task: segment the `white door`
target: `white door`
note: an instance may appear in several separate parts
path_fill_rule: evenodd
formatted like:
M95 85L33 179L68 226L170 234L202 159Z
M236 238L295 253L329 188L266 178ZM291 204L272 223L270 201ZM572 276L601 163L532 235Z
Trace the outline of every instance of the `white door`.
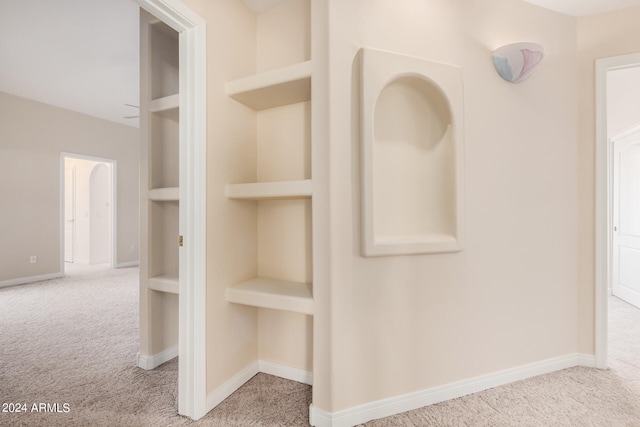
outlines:
M614 188L613 211L613 223L614 227L613 240L613 295L635 306L640 308L640 136L635 134L614 142L614 153L613 184Z
M101 264L110 262L111 246L111 201L112 197L111 182L111 166L103 163L97 163L91 171L89 186L90 210L90 260L91 264Z
M75 168L67 168L65 169L64 188L65 188L64 199L64 262L74 262L75 232L75 187Z

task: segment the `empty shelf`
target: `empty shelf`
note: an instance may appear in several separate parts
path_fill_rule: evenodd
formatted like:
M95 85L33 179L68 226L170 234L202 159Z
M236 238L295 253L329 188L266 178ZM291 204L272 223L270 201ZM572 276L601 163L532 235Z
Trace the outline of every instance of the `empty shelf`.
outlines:
M169 188L157 188L149 190L149 199L153 201L179 201L179 187L171 187Z
M278 280L263 278L256 278L251 280L233 285L227 288L226 293L227 301L240 304L266 308L279 310L290 311L309 315L313 315L314 306L313 301L311 284Z
M279 181L255 183L237 184L229 184L226 188L226 194L228 198L235 199L255 200L278 199L284 200L289 199L310 198L312 195L312 180L297 180L295 181Z
M179 282L178 275L162 275L149 278L148 288L157 291L176 294L179 294Z
M256 110L260 110L307 101L311 100L311 77L312 69L311 60L283 68L269 71L229 82L226 86L226 92L228 96Z
M179 94L175 94L168 96L164 97L155 99L149 102L149 111L154 113L166 111L179 108Z

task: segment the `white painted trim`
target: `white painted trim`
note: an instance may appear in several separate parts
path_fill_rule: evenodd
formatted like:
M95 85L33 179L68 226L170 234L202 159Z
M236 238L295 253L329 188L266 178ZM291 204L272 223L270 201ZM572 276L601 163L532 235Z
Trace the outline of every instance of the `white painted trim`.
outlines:
M116 264L116 268L123 268L134 267L139 266L139 261L135 260L137 261L133 261L118 263Z
M254 361L237 374L231 378L208 395L206 402L206 413L213 409L257 374L259 373L259 361Z
M118 181L118 165L117 160L113 160L111 171L111 177L112 181L111 184L112 188L111 195L112 198L111 203L111 230L112 234L111 239L111 258L110 265L111 269L116 268L118 258L117 247L117 241L118 219L117 215L118 209L117 185Z
M624 131L610 138L611 141L614 142L618 140L622 139L640 132L640 123L630 127Z
M58 273L54 273L42 275L25 277L0 281L0 288L6 287L37 282L59 278L64 276L64 274L60 272L56 272Z
M234 376L217 388L207 396L206 407L206 412L208 412L216 407L253 377L259 373L263 373L294 381L310 385L312 384L312 373L301 369L295 368L269 361L263 360L258 360L251 363Z
M265 360L259 360L259 372L298 382L309 385L313 385L313 376L312 372Z
M475 393L499 386L576 366L595 367L595 356L579 354L571 354L489 374L441 386L431 388L412 393L380 400L332 413L310 406L310 425L318 427L341 427L352 426L372 420L390 416L441 402Z
M596 133L595 137L596 175L595 232L595 345L596 367L603 369L608 368L608 353L607 349L608 339L608 308L607 304L612 272L611 268L612 240L611 229L612 211L612 182L611 178L612 168L610 154L611 152L607 129L607 71L629 68L640 65L640 53L606 58L596 60Z
M179 232L184 238L184 246L180 248L179 346L178 413L196 420L208 413L206 378L206 182L206 22L179 0L136 0L141 7L171 27L179 33L179 72L180 167L180 217Z
M159 353L154 355L140 355L138 352L137 359L137 366L141 368L146 370L150 370L154 369L164 363L177 357L179 353L179 346L174 346Z

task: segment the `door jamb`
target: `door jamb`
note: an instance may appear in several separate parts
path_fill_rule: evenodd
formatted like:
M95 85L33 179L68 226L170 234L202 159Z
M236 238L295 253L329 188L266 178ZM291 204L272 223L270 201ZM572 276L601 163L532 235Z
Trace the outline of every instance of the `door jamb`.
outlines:
M184 245L180 248L179 277L179 345L178 412L195 420L203 417L206 412L206 222L206 22L179 0L134 0L145 10L168 25L179 33L179 91L180 95L179 114L179 134L180 144L179 155L180 207L179 234L184 237Z
M603 369L608 368L608 307L607 303L612 271L611 267L612 245L612 205L613 201L612 178L611 140L607 137L607 72L614 70L640 66L640 53L599 59L596 60L596 145L595 149L596 165L595 239L595 349L596 367Z

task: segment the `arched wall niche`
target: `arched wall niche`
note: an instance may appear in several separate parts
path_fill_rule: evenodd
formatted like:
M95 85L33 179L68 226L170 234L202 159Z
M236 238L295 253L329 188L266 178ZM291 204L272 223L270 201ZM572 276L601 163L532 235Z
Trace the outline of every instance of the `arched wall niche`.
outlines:
M363 49L362 53L362 227L362 252L364 256L372 256L454 252L462 250L462 110L462 80L459 68L386 52Z

